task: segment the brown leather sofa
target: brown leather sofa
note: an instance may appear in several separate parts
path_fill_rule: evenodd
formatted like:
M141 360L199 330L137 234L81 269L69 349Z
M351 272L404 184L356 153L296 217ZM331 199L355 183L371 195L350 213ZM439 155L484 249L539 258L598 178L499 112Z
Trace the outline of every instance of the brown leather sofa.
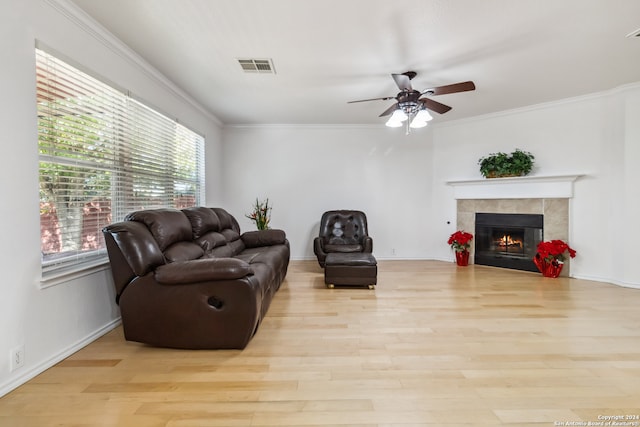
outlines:
M364 212L356 210L333 210L323 213L320 221L319 236L314 238L314 252L317 258L320 267L324 268L326 258L329 253L364 253L371 254L373 249L373 240L368 234L367 218Z
M290 249L284 231L271 229L241 233L239 225L233 216L222 208L195 207L181 210L173 209L159 209L138 211L130 214L121 222L110 225L103 229L126 339L156 346L191 349L243 349L256 332L286 274L290 257Z

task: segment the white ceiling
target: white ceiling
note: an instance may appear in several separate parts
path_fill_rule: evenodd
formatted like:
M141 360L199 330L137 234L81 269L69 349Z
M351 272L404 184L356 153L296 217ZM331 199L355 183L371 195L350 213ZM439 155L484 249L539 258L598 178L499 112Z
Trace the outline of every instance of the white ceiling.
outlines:
M454 107L446 115L433 114L439 122L521 107L606 90L640 80L640 37L630 38L625 36L640 28L640 0L328 0L316 1L286 0L72 0L85 11L226 124L372 124L385 122L378 116L394 101L376 101L348 105L346 101L397 95L398 90L390 74L412 70L418 73L412 84L416 90L468 80L474 80L478 90L434 97L438 101ZM246 74L239 67L238 58L272 58L277 74Z

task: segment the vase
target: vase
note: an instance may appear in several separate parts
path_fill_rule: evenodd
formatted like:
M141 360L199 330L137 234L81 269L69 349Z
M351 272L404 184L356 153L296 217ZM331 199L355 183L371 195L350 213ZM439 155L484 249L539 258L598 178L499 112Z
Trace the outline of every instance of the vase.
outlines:
M533 262L544 277L556 278L559 277L564 265L565 264L556 260L548 261L540 257L538 253L537 255L533 258Z
M563 268L564 264L564 263L556 261L551 261L553 262L547 262L546 270L542 273L544 277L557 278L560 274Z
M455 252L456 262L458 266L468 266L469 256L469 251L464 250L466 251L457 251Z
M539 254L536 254L533 259L533 261L538 270L542 273L544 272L546 266L546 262L541 258Z

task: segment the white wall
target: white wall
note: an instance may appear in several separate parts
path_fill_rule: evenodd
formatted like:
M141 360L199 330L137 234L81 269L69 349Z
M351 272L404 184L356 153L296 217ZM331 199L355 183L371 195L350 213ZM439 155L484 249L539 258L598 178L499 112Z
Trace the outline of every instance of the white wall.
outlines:
M370 234L374 237L374 254L380 258L430 258L433 247L430 243L430 181L432 174L432 155L428 129L420 129L405 137L404 130L381 126L275 126L229 127L224 129L224 167L226 208L240 220L242 230L254 229L254 225L243 215L249 212L256 197L262 199L268 197L273 204L272 228L284 228L291 243L292 259L313 259L312 239L318 235L319 221L323 211L335 209L357 209L367 213Z
M0 396L117 324L119 317L108 269L43 289L40 283L40 255L38 177L34 48L36 39L78 63L133 93L206 137L207 172L210 176L206 196L208 200L220 200L221 177L217 163L220 157L220 130L215 118L206 114L154 71L145 67L138 58L96 27L74 14L72 5L52 0L30 0L12 1L2 0L0 19L0 114L2 137L3 166L0 170L0 193L4 197L0 209L0 263L2 295L0 304ZM11 373L9 359L11 348L24 345L26 365Z
M622 205L618 210L621 218L611 238L613 244L611 253L614 259L620 259L622 265L616 272L615 279L622 283L640 285L640 268L638 268L637 246L640 239L640 170L638 166L640 159L640 87L636 87L623 93L623 132L622 136L624 143L623 157L621 162L623 171L623 181L624 185L620 190Z

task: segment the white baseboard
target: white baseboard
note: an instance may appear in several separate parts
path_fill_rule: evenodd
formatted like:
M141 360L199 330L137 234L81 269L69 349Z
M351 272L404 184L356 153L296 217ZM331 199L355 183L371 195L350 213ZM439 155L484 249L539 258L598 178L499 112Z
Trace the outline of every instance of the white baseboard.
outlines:
M622 287L637 289L640 289L640 283L636 283L613 280L605 278L600 277L596 277L585 275L572 275L571 277L578 279L591 281L595 281L603 283L606 283Z
M121 318L117 318L80 340L47 359L14 377L10 378L7 382L0 384L0 398L43 372L86 346L97 339L119 326L121 322Z

